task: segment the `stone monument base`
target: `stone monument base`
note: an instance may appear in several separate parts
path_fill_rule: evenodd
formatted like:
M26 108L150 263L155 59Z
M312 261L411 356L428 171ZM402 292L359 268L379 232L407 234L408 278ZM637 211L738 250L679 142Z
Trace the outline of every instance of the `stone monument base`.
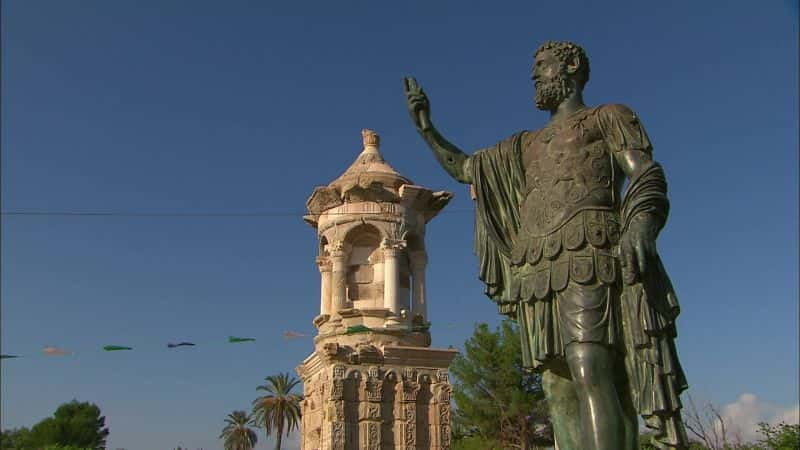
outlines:
M302 405L301 450L386 450L449 449L451 436L450 415L450 400L451 388L448 376L448 366L458 351L451 349L437 349L407 346L381 346L365 345L354 347L337 343L327 343L309 356L296 370L304 384L304 398Z

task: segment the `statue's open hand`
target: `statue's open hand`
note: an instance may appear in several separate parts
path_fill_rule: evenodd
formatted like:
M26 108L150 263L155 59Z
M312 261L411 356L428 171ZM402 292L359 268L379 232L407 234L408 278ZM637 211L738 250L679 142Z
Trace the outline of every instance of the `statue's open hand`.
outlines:
M633 284L637 279L641 280L648 270L652 270L653 264L657 255L656 242L658 227L653 217L646 214L641 214L633 218L631 224L621 238L619 246L622 267L623 281L627 284Z
M412 119L419 131L424 131L430 128L430 105L427 96L417 82L415 78L411 77L404 77L404 90L406 97L408 109Z

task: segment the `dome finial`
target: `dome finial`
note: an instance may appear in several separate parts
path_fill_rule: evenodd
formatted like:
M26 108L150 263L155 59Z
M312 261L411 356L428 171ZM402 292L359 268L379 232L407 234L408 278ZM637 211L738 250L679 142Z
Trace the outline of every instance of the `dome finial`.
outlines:
M363 151L367 153L377 153L379 148L380 140L380 136L375 131L368 129L362 129L361 133L363 140Z

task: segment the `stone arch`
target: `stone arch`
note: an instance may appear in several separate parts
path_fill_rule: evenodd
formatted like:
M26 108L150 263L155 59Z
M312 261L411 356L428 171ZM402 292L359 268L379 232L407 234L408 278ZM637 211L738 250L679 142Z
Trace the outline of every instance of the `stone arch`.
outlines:
M425 383L426 384L431 384L432 380L430 374L423 372L418 372L417 375L417 379L416 381L421 384Z
M395 368L387 368L383 376L384 380L386 381L390 380L394 382L396 382L400 376L400 375Z
M349 368L346 372L344 378L345 380L350 379L360 381L363 377L359 369L353 368Z
M362 221L362 222L353 224L345 230L344 237L344 242L351 244L351 245L362 237L366 235L374 236L376 241L380 242L385 237L383 232L379 228L379 227L372 223Z

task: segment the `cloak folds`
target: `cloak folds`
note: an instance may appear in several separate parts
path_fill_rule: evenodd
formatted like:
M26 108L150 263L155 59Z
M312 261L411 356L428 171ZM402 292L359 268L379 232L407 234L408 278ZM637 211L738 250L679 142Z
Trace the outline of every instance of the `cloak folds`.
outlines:
M521 161L523 131L504 140L493 147L475 152L471 157L471 174L476 195L475 250L479 260L479 279L485 283L485 294L498 304L499 313L516 318L516 300L511 297L511 283L516 282L513 278L510 257L512 246L520 227L520 215L519 206L524 199L525 176Z
M678 358L674 340L677 335L675 321L680 311L679 304L670 280L657 254L654 261L648 261L650 269L645 277L639 279L629 276L625 280L621 296L621 311L626 355L625 362L634 406L644 420L647 427L654 431L654 442L659 449L688 448L689 442L680 414L682 406L679 395L689 387ZM624 235L633 217L640 213L653 214L665 223L669 205L666 194L666 182L661 166L653 162L632 179L623 200L621 215Z

